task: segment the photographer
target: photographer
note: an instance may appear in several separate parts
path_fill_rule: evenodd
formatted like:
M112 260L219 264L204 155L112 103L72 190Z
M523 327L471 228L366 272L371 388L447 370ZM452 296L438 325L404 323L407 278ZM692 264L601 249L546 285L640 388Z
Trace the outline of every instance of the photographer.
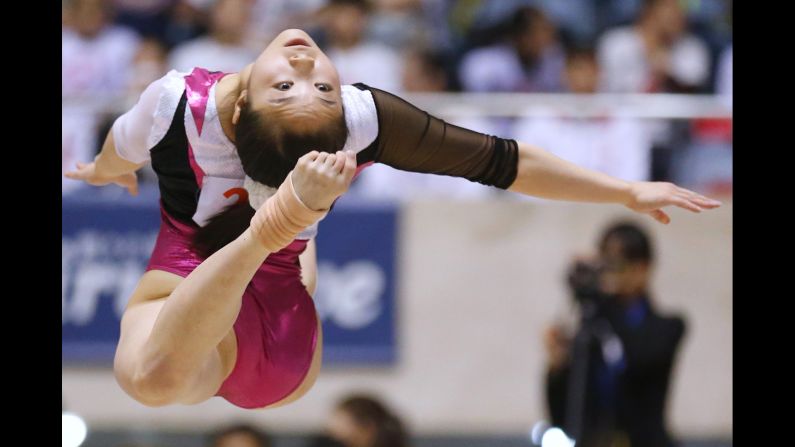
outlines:
M574 337L567 337L562 327L552 326L546 331L545 342L548 358L547 401L552 422L577 440L578 447L670 447L676 445L667 432L664 415L668 388L676 353L685 331L684 321L679 317L669 317L658 314L651 303L648 290L653 258L652 248L648 236L636 224L620 223L608 228L600 239L598 259L576 261L569 274L569 284L581 310L581 321Z

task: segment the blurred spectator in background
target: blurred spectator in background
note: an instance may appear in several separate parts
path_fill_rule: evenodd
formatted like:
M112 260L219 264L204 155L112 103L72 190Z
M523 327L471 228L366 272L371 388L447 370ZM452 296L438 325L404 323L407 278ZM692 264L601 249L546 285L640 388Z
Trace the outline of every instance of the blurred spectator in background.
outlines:
M166 25L161 38L163 43L169 50L184 42L197 38L206 31L207 13L203 4L194 0L176 0L170 9Z
M444 69L446 65L442 54L427 48L410 48L404 55L405 66L402 75L402 89L406 92L428 93L429 92L442 92L446 91L448 82L447 75Z
M398 170L382 164L374 164L361 172L360 176L355 180L347 195L356 200L363 199L373 201L407 201L433 198L460 199L468 199L489 196L494 190L483 185L447 176L422 174ZM411 93L440 93L446 90L448 83L447 75L445 71L445 58L441 53L425 48L412 48L404 54L405 65L402 74L402 90ZM485 133L497 134L492 124L486 117L454 118L445 117L445 113L437 113L438 117L459 126ZM456 104L455 108L459 111L466 106Z
M109 0L66 0L64 4L64 17L66 26L62 30L62 91L63 95L84 94L96 95L124 93L129 81L132 63L138 47L139 41L136 33L130 29L112 24L112 9Z
M733 86L732 46L731 44L730 44L721 54L719 59L716 83L716 93L722 97L727 107L732 108Z
M247 424L237 424L217 430L209 435L208 440L207 447L272 447L273 444L269 436L263 431L259 430L252 426Z
M464 90L475 92L555 92L561 89L561 74L564 64L564 52L558 41L555 26L540 9L532 7L522 7L515 12L508 25L504 42L472 50L463 57L459 71L460 80Z
M399 92L401 88L402 61L398 53L389 47L367 38L368 23L372 7L367 0L329 0L327 8L322 13L326 43L326 52L338 71L342 84L349 84L360 82L391 92Z
M458 55L459 50L463 47L482 2L474 1L457 2L449 1L433 1L421 0L421 11L422 19L425 23L427 44L431 44L438 50L450 55Z
M548 356L547 397L552 423L576 438L578 447L604 447L620 445L651 447L670 447L675 445L666 430L665 411L669 385L676 355L685 331L683 318L661 316L652 304L649 295L649 283L654 255L650 240L644 230L632 223L618 223L606 229L599 242L599 257L595 260L578 260L570 272L569 284L580 307L582 320L574 338L568 337L561 326L554 325L545 332L545 344Z
M114 0L114 4L117 12L115 19L115 23L127 26L136 31L139 35L152 38L161 39L169 20L170 12L174 3L174 0Z
M647 181L650 174L651 143L647 130L638 119L624 116L614 113L595 118L555 117L555 110L549 110L551 117L530 117L517 120L513 134L516 139L538 145L568 161L630 181ZM566 92L577 94L593 94L597 92L600 75L600 68L593 49L572 47L567 52L566 64L562 79Z
M545 11L573 44L592 46L600 27L599 17L605 7L606 0L587 1L577 0L539 0Z
M709 76L709 54L707 46L698 38L688 33L686 16L679 0L643 0L642 6L635 24L612 29L604 33L599 42L598 57L604 71L602 91L618 93L697 92L704 88Z
M427 25L424 21L422 6L423 0L373 0L374 10L370 21L369 32L374 39L399 51L404 48L411 46L421 39L423 44L429 42L427 34Z
M264 49L267 45L277 34L285 29L294 28L300 28L308 31L316 25L316 13L326 4L328 0L256 0L252 10L252 15L247 32L247 39L252 42L252 48Z
M170 69L167 65L167 52L163 45L157 40L153 38L147 38L142 41L134 58L129 88L130 95L137 98L149 84L163 76ZM133 103L128 105L132 107Z
M257 57L259 53L255 50L247 46L244 38L251 14L253 0L217 0L212 6L210 14L208 35L184 43L178 46L173 50L169 62L170 68L189 73L195 67L207 68L212 71L235 72L239 71Z
M333 411L327 423L327 433L314 439L309 446L313 447L408 447L408 436L400 419L383 403L375 397L366 395L351 395L339 402Z

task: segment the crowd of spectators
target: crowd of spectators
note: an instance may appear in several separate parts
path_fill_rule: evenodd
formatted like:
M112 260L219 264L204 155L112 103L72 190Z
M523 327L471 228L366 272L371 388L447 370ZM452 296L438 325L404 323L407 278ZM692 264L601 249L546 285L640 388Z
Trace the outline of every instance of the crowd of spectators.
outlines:
M115 116L100 113L101 107L74 98L135 97L144 87L170 70L188 71L195 66L230 72L237 71L255 58L271 38L287 27L301 27L309 32L333 61L344 83L362 82L394 93L431 92L634 93L688 93L719 94L731 107L731 0L485 0L477 1L411 0L64 0L62 17L63 157L64 169L76 161L90 159L102 143L103 134ZM687 180L693 172L672 170L671 163L693 165L692 154L715 143L730 148L730 125L696 121L683 124L686 140L679 139L676 126L659 126L655 129L630 120L607 118L576 120L560 117L555 119L503 121L489 118L455 123L477 130L529 141L589 167L632 179ZM435 181L443 194L462 192L462 182ZM713 148L704 162L713 168L727 160ZM64 193L76 186L64 179ZM419 191L431 187L417 179ZM378 176L392 178L384 168ZM416 196L410 191L399 198Z

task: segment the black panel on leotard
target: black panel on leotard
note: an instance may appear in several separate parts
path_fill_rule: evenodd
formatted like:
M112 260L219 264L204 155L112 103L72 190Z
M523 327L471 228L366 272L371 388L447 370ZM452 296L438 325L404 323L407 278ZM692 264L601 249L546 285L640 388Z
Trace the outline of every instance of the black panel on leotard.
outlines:
M362 90L369 90L373 96L378 116L378 136L370 146L358 154L357 160L359 164L373 161L385 164L400 170L460 177L484 184L506 189L513 183L517 175L518 157L518 147L516 141L480 133L453 125L432 116L400 98L387 92L359 83L353 85Z
M150 151L152 166L158 177L162 206L169 215L183 222L192 223L192 218L196 211L198 202L199 186L196 181L195 175L190 165L188 154L188 140L185 130L184 118L187 99L186 93L183 93L167 133Z

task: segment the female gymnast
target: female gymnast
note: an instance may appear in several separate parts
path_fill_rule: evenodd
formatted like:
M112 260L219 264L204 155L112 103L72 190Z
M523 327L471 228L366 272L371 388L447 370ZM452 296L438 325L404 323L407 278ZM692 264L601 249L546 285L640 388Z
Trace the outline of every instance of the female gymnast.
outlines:
M298 399L313 386L321 364L322 333L312 300L315 265L313 239L317 223L349 185L356 172L375 161L408 171L455 176L532 196L581 202L618 203L668 224L670 218L661 208L672 205L696 212L717 207L720 203L669 183L624 181L573 165L529 144L482 134L442 122L390 93L361 84L341 86L335 67L309 36L302 30L287 30L278 35L257 59L239 73L225 74L196 68L190 73L170 72L144 90L137 104L114 123L101 151L93 163L81 164L66 176L94 185L117 184L137 194L136 170L149 161L158 176L161 199L161 228L148 266L124 312L114 364L115 375L122 388L137 401L150 406L199 403L217 395L242 408L276 407Z

